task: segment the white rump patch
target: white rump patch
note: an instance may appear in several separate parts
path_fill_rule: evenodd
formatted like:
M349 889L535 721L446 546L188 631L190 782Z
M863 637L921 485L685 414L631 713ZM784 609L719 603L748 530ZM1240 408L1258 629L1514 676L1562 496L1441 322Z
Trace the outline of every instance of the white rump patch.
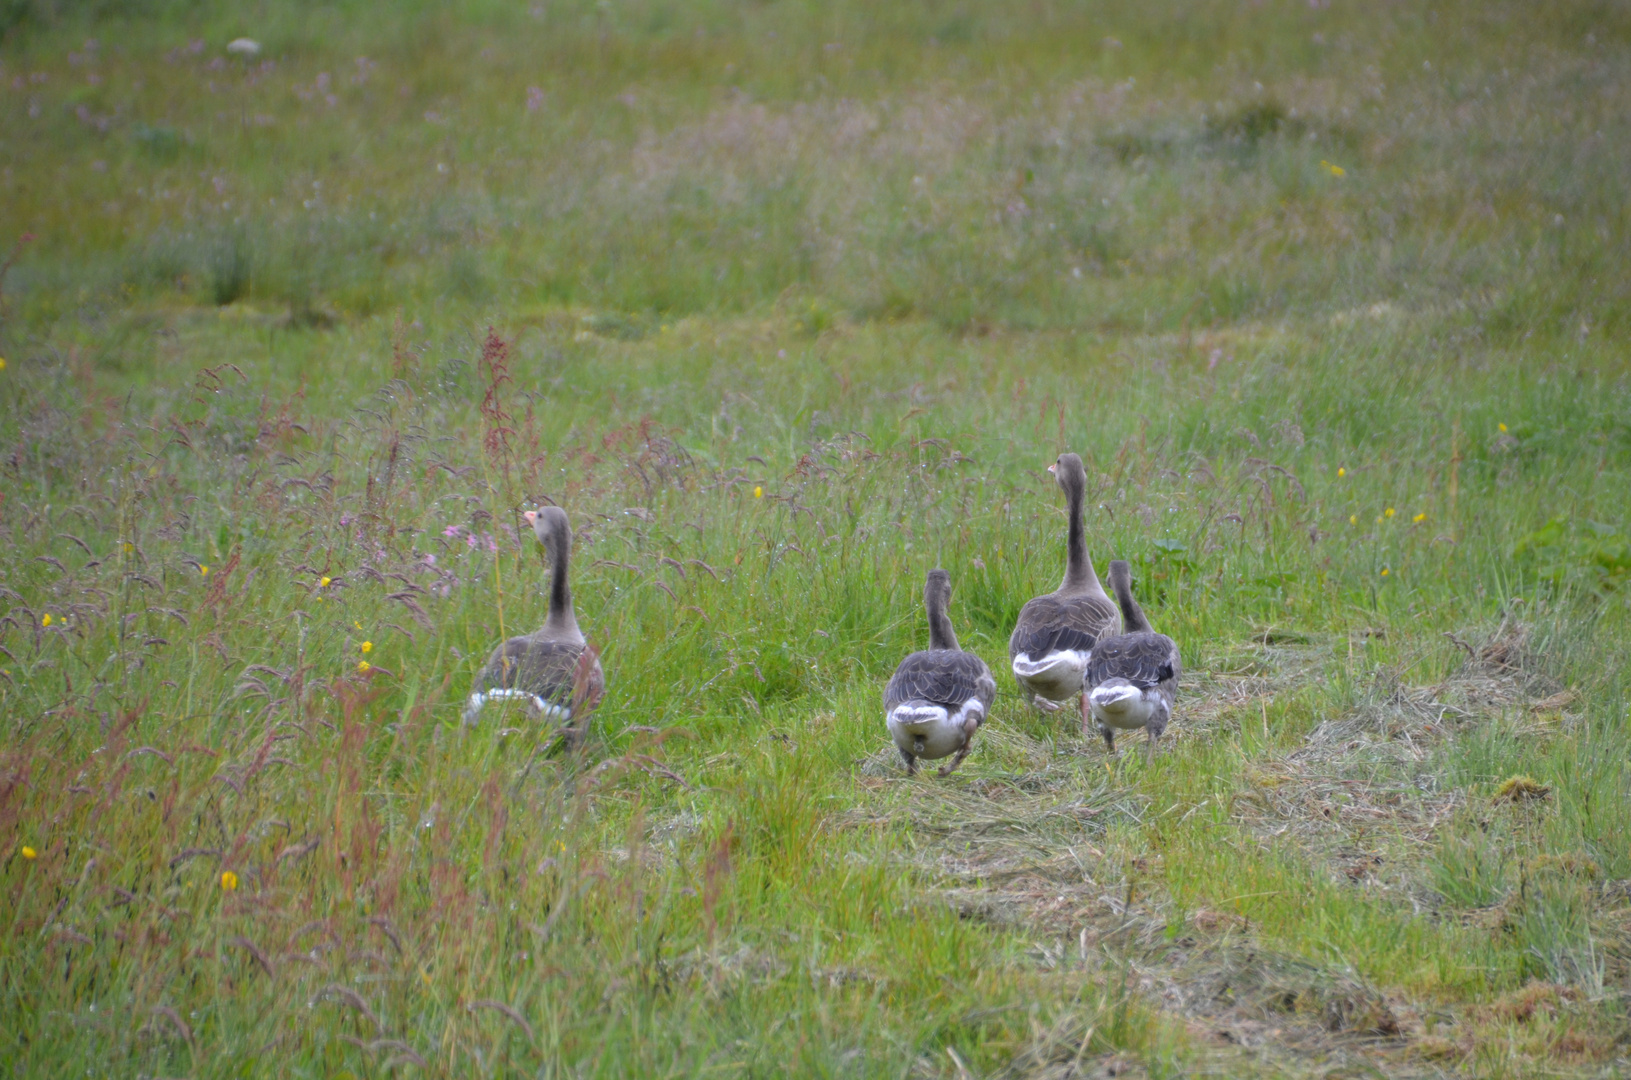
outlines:
M1017 681L1037 699L1053 702L1070 701L1082 692L1085 674L1091 655L1090 650L1058 650L1033 660L1027 653L1020 653L1013 658L1012 669Z
M1128 684L1119 686L1101 686L1093 690L1090 695L1090 700L1092 704L1103 707L1113 707L1142 698L1142 692L1134 686Z
M1102 685L1093 689L1089 695L1090 708L1094 718L1109 726L1126 729L1134 729L1146 726L1156 710L1155 691L1146 692L1122 680L1117 680L1115 685Z
M887 714L887 725L894 741L900 749L918 757L937 759L952 754L964 746L972 733L967 726L969 720L983 717L983 707L976 696L964 702L955 712L920 699L899 704Z
M473 722L488 701L520 701L532 707L544 720L570 720L571 708L548 702L538 695L523 690L504 688L496 688L470 695L464 714L465 720Z
M1045 675L1063 676L1069 673L1080 673L1086 671L1091 655L1091 651L1059 650L1034 660L1026 652L1014 656L1011 669L1017 678L1030 679Z

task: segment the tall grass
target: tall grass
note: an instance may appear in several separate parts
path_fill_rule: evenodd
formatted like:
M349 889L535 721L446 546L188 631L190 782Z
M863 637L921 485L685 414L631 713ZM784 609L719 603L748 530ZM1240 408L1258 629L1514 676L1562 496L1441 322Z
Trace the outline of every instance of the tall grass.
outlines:
M299 11L228 5L76 9L31 3L4 39L0 232L38 234L2 283L0 630L0 1056L28 1076L104 1067L146 1075L587 1074L1045 1075L1132 1058L1155 1076L1203 1068L1214 1050L1163 1003L1160 980L1209 989L1188 1016L1226 1026L1251 1009L1371 1054L1428 1054L1511 1075L1612 1062L1623 1026L1627 637L1631 456L1622 302L1625 17L1613 6L1193 6L633 4ZM1092 555L1130 558L1154 624L1179 640L1189 674L1169 752L1111 764L1067 722L1028 712L1007 677L975 755L952 781L902 780L889 761L876 695L900 656L922 645L922 574L946 566L959 638L1001 672L1013 616L1060 573L1063 506L1043 467L1068 446L1088 462ZM512 714L459 723L468 683L496 640L542 621L544 565L517 512L547 500L573 514L578 612L606 665L609 692L578 752ZM1547 792L1515 803L1496 796L1519 773ZM264 43L252 64L221 51L240 33ZM1234 1075L1279 1068L1232 1055Z

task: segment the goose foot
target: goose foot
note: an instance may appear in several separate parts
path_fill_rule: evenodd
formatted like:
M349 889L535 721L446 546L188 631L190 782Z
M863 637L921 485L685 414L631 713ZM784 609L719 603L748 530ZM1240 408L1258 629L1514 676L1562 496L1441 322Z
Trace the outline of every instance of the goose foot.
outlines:
M1040 711L1046 713L1052 713L1058 711L1061 707L1058 703L1050 701L1037 695L1033 694L1031 697L1031 704Z
M1158 736L1155 732L1151 731L1146 743L1145 756L1145 761L1147 765L1152 761L1156 748Z

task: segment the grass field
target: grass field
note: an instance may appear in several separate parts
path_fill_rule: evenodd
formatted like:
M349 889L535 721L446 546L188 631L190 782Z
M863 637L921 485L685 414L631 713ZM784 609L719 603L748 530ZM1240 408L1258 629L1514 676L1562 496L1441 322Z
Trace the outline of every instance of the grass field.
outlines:
M1631 636L1631 217L1631 11L1619 3L1125 2L578 2L365 5L0 1L0 246L11 246L0 305L0 1059L11 1076L1536 1076L1615 1075L1631 1063L1631 734L1626 665ZM1065 507L1045 468L1065 448L1088 462L1090 552L1129 559L1152 622L1181 643L1186 675L1164 752L1110 759L1068 721L1028 710L1006 668L1006 638L1021 605L1062 574ZM573 515L577 613L604 660L609 692L579 750L511 715L459 723L470 680L496 641L542 620L544 563L518 512L549 500ZM925 644L923 573L950 570L956 631L999 675L994 715L960 773L905 778L884 729L879 693L900 657Z

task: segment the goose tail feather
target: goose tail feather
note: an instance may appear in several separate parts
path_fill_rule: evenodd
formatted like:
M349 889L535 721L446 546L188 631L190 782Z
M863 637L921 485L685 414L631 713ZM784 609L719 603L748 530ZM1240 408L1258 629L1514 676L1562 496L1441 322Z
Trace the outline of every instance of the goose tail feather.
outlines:
M918 699L901 703L893 708L889 715L890 722L908 731L916 728L944 723L948 717L947 709Z

